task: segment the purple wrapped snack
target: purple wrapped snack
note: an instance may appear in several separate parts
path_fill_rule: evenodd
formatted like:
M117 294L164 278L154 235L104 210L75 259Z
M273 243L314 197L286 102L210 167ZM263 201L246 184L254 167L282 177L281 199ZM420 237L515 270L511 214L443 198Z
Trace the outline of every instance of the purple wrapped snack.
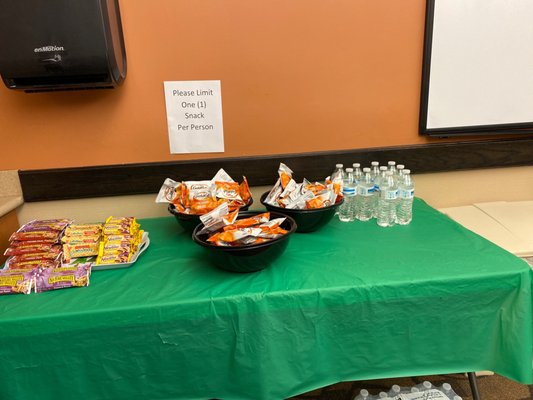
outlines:
M29 294L34 284L34 277L35 273L34 270L16 270L0 270L0 295L5 294L19 294L17 293Z
M36 272L35 279L35 293L53 290L72 287L81 287L89 285L89 279L91 272L91 263L87 263L81 264L72 267L50 268L40 269Z

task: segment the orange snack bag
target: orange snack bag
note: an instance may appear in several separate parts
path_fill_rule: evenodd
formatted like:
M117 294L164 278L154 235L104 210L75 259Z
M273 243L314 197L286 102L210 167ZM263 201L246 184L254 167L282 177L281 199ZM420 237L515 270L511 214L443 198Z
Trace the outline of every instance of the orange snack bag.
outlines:
M225 226L223 230L230 230L238 228L248 227L260 224L261 223L266 222L269 220L270 216L270 212L264 212L266 213L259 214L249 218L239 219L241 220L236 220L233 224Z

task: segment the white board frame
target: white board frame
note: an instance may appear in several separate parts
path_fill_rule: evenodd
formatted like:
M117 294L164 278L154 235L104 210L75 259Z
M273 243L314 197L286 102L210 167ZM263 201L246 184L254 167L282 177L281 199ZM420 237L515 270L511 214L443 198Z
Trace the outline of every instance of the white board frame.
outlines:
M420 133L425 135L440 136L502 134L529 134L533 132L533 0L427 0L420 116Z

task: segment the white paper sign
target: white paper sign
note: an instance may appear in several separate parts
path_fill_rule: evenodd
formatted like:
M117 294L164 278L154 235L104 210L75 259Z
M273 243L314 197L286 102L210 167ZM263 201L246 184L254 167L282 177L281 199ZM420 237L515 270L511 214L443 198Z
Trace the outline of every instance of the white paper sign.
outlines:
M165 81L164 86L170 146L171 153L191 153L224 152L224 146L221 95L220 81Z

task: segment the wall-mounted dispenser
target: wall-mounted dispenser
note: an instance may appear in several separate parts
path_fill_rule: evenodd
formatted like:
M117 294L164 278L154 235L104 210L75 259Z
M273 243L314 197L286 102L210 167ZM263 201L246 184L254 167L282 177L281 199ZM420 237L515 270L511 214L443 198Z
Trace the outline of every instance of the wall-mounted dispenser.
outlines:
M126 74L126 58L118 0L0 0L0 74L7 88L22 90L29 92L100 88L114 88L124 81Z

